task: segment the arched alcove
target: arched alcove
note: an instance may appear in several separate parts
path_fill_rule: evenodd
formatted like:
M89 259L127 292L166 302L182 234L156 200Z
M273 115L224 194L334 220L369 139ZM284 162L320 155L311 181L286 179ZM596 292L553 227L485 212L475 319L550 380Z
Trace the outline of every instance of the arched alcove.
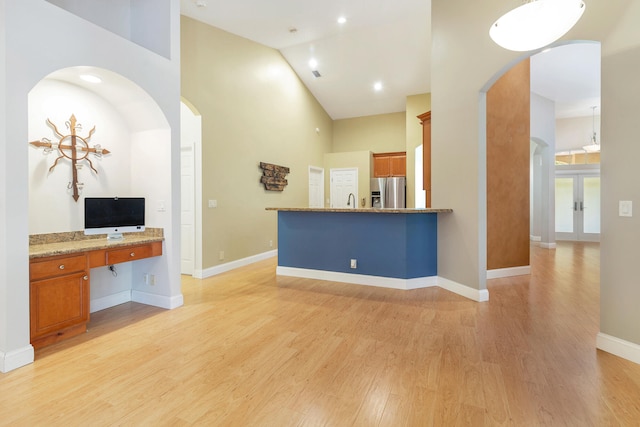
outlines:
M166 199L163 194L169 195L159 185L149 185L157 179L164 180L162 171L169 169L170 128L167 120L155 101L141 88L127 79L111 71L94 67L70 67L51 73L34 86L29 94L28 111L28 140L34 142L45 138L57 143L58 136L47 120L54 124L62 134L69 134L69 119L73 114L82 127L77 130L77 134L86 138L95 127L88 142L91 147L98 145L111 152L101 158L94 155L87 156L98 173L92 171L88 162L81 162L82 168L77 171L78 179L83 185L80 196L132 196L142 193L149 199L147 211L148 223L163 227L162 220L155 215L157 203ZM82 209L82 198L75 202L71 196L68 188L72 173L71 162L64 158L60 159L53 170L48 171L60 153L54 152L43 156L44 150L31 145L29 152L29 233L34 234L82 230L83 226ZM97 77L102 81L93 83L81 79L88 75Z
M171 129L165 115L150 95L130 80L112 71L95 67L69 67L49 74L34 86L28 95L28 142L43 141L60 142L60 135L70 135L72 116L77 120L76 134L84 139L91 149L99 147L110 152L99 157L92 153L83 160L78 161L75 173L80 186L78 201L74 200L72 187L73 163L58 150L30 145L28 152L29 200L29 234L34 235L80 231L84 230L84 197L144 197L146 202L145 211L146 228L171 229L171 177ZM118 274L114 274L106 267L93 268L91 272L90 295L92 312L132 300L132 291L146 285L141 278L150 273L166 278L166 261L142 260L135 263L123 263L116 266ZM97 78L101 81L89 82L82 79L89 75ZM76 153L77 158L83 158L85 153Z
M480 134L480 139L487 153L486 173L487 177L487 269L497 271L499 275L491 273L488 277L525 274L529 268L528 251L530 238L538 238L542 247L555 248L554 210L554 191L553 182L554 170L556 105L562 104L563 110L574 109L583 99L569 99L571 76L562 76L558 81L539 91L534 92L538 87L524 88L536 80L533 73L541 70L534 63L544 52L536 52L532 56L524 55L494 75L483 89L483 101L486 105L481 108L480 126L486 128L486 134ZM599 44L591 41L559 43L555 48L563 48L563 55L569 56L572 47L578 48L585 45L593 45L599 56ZM496 138L509 139L509 144L500 145L502 151L509 145L508 152L503 151L504 155L496 156L495 141L490 140L496 136L491 127L505 131ZM528 99L521 105L527 107L529 113L514 119L515 103L522 100L525 95ZM497 101L489 102L491 92L498 82L502 86L501 92L504 96ZM527 66L517 77L513 77L514 70L522 65L531 61L530 74ZM491 123L488 118L496 119L495 108L503 109L505 118L498 115L497 122ZM584 102L593 104L593 93L584 93ZM539 189L535 199L532 185L533 178L537 180ZM536 152L530 149L531 140L541 143ZM514 262L514 254L518 249L524 255ZM521 165L517 177L513 167L516 162ZM537 175L532 172L532 166L538 166ZM506 254L503 260L494 250ZM537 155L537 163L532 163L532 155ZM524 197L511 197L518 192ZM582 82L577 82L576 87L580 89ZM565 71L568 65L563 63L562 67ZM503 245L496 248L495 242ZM599 63L597 73L599 84ZM522 205L529 202L529 208ZM536 206L544 211L536 211ZM519 188L516 182L522 182ZM514 233L520 234L516 239Z

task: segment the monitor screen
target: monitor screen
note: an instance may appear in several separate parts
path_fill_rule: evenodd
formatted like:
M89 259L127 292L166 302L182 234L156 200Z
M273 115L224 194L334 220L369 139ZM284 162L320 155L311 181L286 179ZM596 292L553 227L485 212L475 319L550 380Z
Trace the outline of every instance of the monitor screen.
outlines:
M145 199L137 197L88 197L84 199L84 233L87 235L106 234L109 239L121 239L124 232L140 232L145 230Z

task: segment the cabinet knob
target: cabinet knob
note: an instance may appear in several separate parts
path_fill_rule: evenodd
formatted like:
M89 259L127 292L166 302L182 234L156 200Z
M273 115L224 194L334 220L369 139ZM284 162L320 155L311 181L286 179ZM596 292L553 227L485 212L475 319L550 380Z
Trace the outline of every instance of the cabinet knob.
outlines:
M64 264L60 264L62 265L59 265L59 268L60 270L64 270L65 267Z
M134 257L135 255L134 251L133 253L132 251L130 254L131 257Z
M88 275L84 275L86 276L83 276L83 280L87 281L88 279Z

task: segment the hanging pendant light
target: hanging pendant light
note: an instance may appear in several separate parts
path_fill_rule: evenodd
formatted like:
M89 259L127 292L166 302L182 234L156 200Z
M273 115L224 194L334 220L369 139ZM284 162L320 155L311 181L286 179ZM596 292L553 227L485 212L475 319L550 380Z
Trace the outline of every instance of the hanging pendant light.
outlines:
M594 107L591 107L593 111L592 116L592 135L591 140L589 145L586 145L582 147L586 152L591 153L600 152L600 145L597 141L595 127L595 112L596 106L592 106Z
M546 46L557 40L569 31L581 17L586 7L584 1L580 0L526 0L524 4L512 10L501 17L490 27L489 33L494 42L506 49L514 51L530 51Z

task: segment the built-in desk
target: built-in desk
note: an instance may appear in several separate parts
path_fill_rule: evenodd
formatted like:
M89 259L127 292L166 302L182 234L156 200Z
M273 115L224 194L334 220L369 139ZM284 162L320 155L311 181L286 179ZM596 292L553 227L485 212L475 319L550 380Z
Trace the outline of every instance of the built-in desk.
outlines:
M90 302L90 270L93 268L162 255L162 246L163 236L162 229L149 229L143 233L129 234L122 241L108 241L105 236L84 236L82 232L58 233L35 235L30 236L30 331L31 343L34 348L39 348L85 332L89 320Z

